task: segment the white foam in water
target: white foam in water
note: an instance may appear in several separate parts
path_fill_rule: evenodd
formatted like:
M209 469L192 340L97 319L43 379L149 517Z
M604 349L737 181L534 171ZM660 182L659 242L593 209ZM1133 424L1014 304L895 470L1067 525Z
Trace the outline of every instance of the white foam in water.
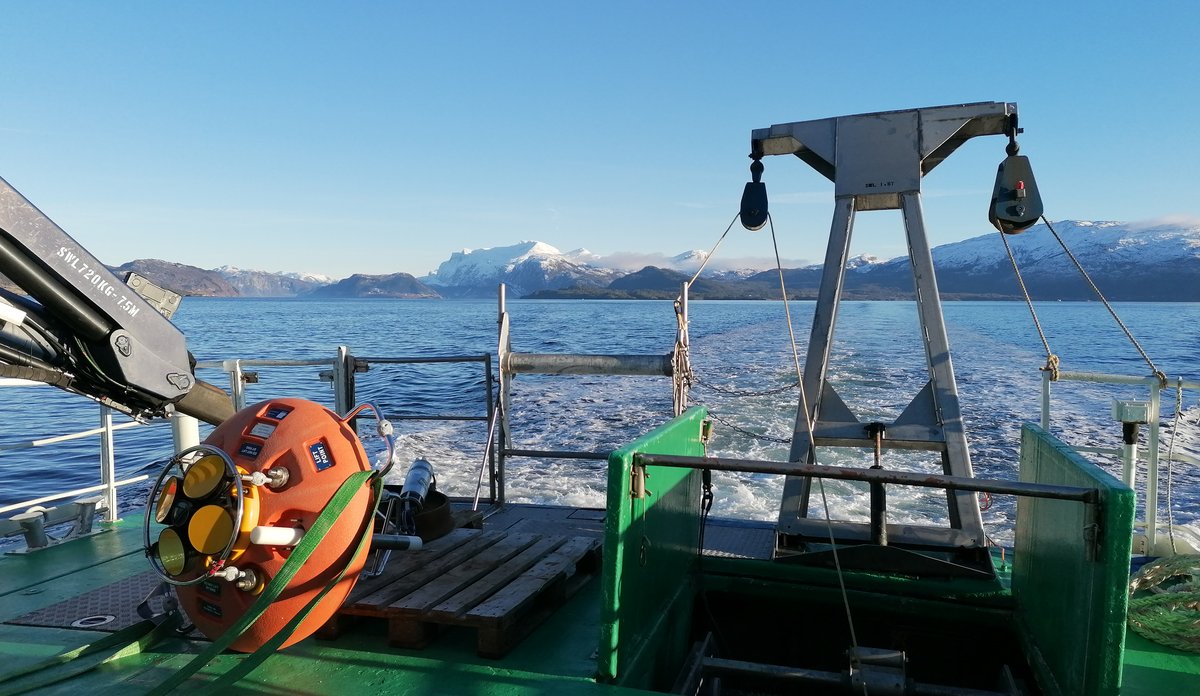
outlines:
M196 354L206 359L331 357L340 338L358 355L399 356L494 353L495 305L491 302L306 302L191 299L178 316ZM776 302L694 302L691 307L691 355L698 380L690 395L717 417L710 455L786 462L795 421L799 392L795 388L763 396L739 397L715 389L761 392L787 387L797 381L781 304ZM944 306L975 474L987 478L1015 479L1020 423L1038 420L1043 355L1023 304L949 301ZM662 378L522 375L513 383L512 444L525 449L607 451L623 445L670 417L670 384ZM847 302L840 311L829 377L847 403L865 420L893 420L927 380L912 302ZM662 354L670 351L676 327L670 302L510 302L515 351ZM357 378L359 400L376 402L388 416L418 412L484 414L482 368L477 362L452 375L451 369L374 364ZM400 484L410 461L421 456L434 464L438 489L452 496L473 496L484 453L485 421L418 421L395 419L398 453L391 480ZM1092 303L1047 303L1038 310L1066 369L1140 375L1147 371L1101 307ZM602 461L508 459L507 500L603 508L607 468ZM1167 327L1200 326L1200 304L1131 304L1120 307L1123 317L1167 374L1200 378L1200 360L1193 337ZM1108 389L1088 384L1055 384L1054 432L1073 444L1117 447L1121 428L1108 419L1110 398L1147 398L1135 389ZM51 456L62 466L64 488L91 485L97 471L95 443L72 440L52 455L15 449L0 459L0 493L13 501L45 494L36 461ZM5 442L56 434L71 425L95 423L95 404L54 390L0 390L0 405L21 415L50 403L54 415L30 421L30 433L0 433ZM775 520L783 487L782 476L714 473L714 515ZM117 433L118 477L156 472L170 452L170 429L162 424ZM259 384L248 385L252 400L295 394L329 403L330 386L316 378L320 368L294 370L263 368ZM946 523L943 493L892 485L888 489L889 519L899 522ZM244 319L247 306L273 315L272 326L297 327L294 339L230 347L226 332L210 330ZM1200 531L1200 473L1178 463L1172 468L1172 516ZM867 519L866 486L829 481L824 489L835 519ZM1176 451L1200 457L1200 406L1195 392L1188 392L1174 444ZM1001 543L1011 543L1015 504L1012 496L996 496L983 516L988 534ZM884 468L937 471L936 454L884 452ZM821 462L869 467L871 450L820 450ZM813 304L792 303L802 364ZM1163 391L1163 453L1172 437L1173 392ZM146 490L132 487L120 491L122 510L143 505ZM364 444L373 458L383 447L364 425ZM379 327L421 326L421 331L381 332ZM824 515L816 486L809 509ZM1160 493L1160 519L1166 519L1165 481ZM322 318L318 333L314 318L337 316L336 328ZM1119 464L1108 459L1100 464L1119 475ZM201 377L222 385L220 372Z

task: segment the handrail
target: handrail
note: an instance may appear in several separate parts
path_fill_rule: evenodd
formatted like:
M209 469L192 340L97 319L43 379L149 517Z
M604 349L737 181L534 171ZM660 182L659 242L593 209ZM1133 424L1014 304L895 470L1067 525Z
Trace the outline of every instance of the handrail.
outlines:
M0 452L30 449L84 438L100 434L105 432L105 428L100 427L68 434L26 441L5 445L0 445ZM135 421L114 425L110 429L115 432L141 426L142 424Z
M1085 371L1063 371L1053 374L1049 371L1042 371L1041 411L1040 424L1043 429L1049 430L1052 418L1051 399L1051 385L1056 382L1077 382L1098 384L1141 386L1147 388L1148 410L1145 454L1146 474L1144 509L1147 548L1154 549L1158 532L1159 464L1164 460L1200 465L1200 460L1185 453L1175 452L1168 458L1165 453L1160 452L1161 402L1163 390L1200 390L1200 381L1181 377L1163 379L1158 375L1137 376ZM1140 458L1136 442L1114 451L1103 448L1084 446L1074 446L1077 450L1118 456L1124 463L1124 482L1136 491L1137 464Z
M17 510L24 510L36 505L95 492L106 491L107 484L99 484L91 486L67 491L0 507L0 515ZM135 484L149 479L148 473L113 482L113 487L119 487Z
M635 454L634 466L665 466L733 472L792 475L874 483L887 483L912 486L1004 494L1074 501L1090 504L1099 502L1099 491L1093 488L978 478L882 469L844 467L784 462L714 457L694 457L667 455Z
M434 420L490 422L495 411L493 400L492 356L484 354L458 356L353 358L345 347L340 347L338 358L302 359L280 359L262 358L197 361L196 369L213 369L225 371L230 381L230 389L239 407L244 406L243 367L334 367L335 396L348 402L354 400L354 372L372 364L480 363L486 374L486 416L460 415L410 415L396 416L391 420ZM43 496L0 507L0 514L26 509L44 503L101 491L105 500L105 521L116 521L116 492L118 488L146 481L149 475L140 475L115 481L115 457L112 448L112 433L142 425L136 422L111 424L111 410L101 404L101 426L77 432L41 438L0 446L0 452L29 449L100 436L100 484ZM502 494L503 471L497 471L495 449L487 446L486 459L491 462L489 473L490 502L495 503ZM192 419L188 424L174 423L181 432L175 432L177 448L181 439L192 438L199 442L199 424ZM46 387L41 382L2 379L0 387ZM340 362L345 369L337 369Z
M352 355L348 347L339 345L337 357L326 359L234 359L199 361L196 369L220 369L227 374L235 409L245 408L244 367L330 367L334 369L321 371L320 378L333 383L334 395L334 410L343 415L354 407L356 399L356 373L369 372L371 365L417 365L459 363L479 363L484 373L486 415L448 414L388 414L388 419L393 422L410 421L451 421L492 423L496 412L494 393L491 354L479 354L436 356L376 356L364 357ZM504 494L504 474L502 461L497 465L497 450L489 443L493 432L489 426L485 451L485 461L489 475L489 503L502 505ZM198 423L192 422L180 427L187 432L177 435L177 449L182 441L198 441Z
M143 425L135 421L114 425L112 421L112 410L103 404L99 405L101 426L72 433L36 439L0 446L0 452L24 450L59 444L99 435L99 454L100 484L21 501L0 507L0 515L19 510L23 511L42 503L69 498L96 492L103 492L103 522L117 522L116 488L147 480L145 475L119 480L115 479L113 433ZM0 382L0 388L20 386L49 387L42 382Z

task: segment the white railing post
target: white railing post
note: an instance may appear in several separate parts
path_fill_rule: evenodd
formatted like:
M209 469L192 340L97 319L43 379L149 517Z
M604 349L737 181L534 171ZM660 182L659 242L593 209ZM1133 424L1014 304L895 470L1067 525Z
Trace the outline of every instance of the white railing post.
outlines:
M338 346L337 355L333 368L333 383L335 406L335 410L339 415L344 416L354 408L354 372L353 359L350 355L348 346Z
M1042 387L1041 416L1040 425L1043 430L1049 431L1050 426L1051 394L1051 372L1047 370L1042 370Z
M1159 455L1159 434L1161 399L1160 384L1156 380L1149 386L1150 396L1150 411L1148 420L1147 455L1147 468L1145 508L1147 547L1147 553L1153 554L1155 548L1157 528L1158 473Z
M112 411L108 406L100 405L100 412L100 469L101 482L104 487L102 494L106 509L104 521L109 522L114 522L118 521L117 510L115 463L113 434Z
M175 452L177 453L200 444L199 431L199 421L193 417L176 411L172 414L170 419Z
M229 375L231 396L235 412L245 408L245 398L243 377L240 359L222 360L222 369Z

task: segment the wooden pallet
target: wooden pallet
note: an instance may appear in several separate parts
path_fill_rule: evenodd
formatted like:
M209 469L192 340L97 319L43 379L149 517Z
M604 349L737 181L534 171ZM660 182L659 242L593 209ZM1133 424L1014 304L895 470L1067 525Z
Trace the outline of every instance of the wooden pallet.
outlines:
M360 579L337 616L317 635L323 638L335 638L350 617L381 617L388 620L389 642L396 647L421 648L429 644L442 626L465 626L478 630L477 652L484 657L502 657L599 570L600 541L596 538L467 529L458 529L416 551L392 553L390 562L381 576Z

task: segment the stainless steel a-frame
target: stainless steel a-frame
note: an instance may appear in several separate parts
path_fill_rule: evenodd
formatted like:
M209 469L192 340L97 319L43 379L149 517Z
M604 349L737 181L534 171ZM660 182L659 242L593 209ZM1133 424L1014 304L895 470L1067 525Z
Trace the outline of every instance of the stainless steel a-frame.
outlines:
M752 156L794 154L835 183L835 209L802 380L810 418L799 408L789 462L817 463L814 448L810 446L809 421L815 446L874 447L875 439L827 380L838 308L840 303L855 213L868 210L901 209L914 278L921 333L927 358L929 380L893 423L886 424L885 448L940 451L945 474L971 477L972 470L939 295L922 213L921 178L971 137L1006 133L1015 121L1016 104L989 102L847 116L776 125L752 132ZM922 547L966 549L983 547L985 540L978 503L974 493L947 491L949 527L893 525L885 530L890 543ZM824 519L809 519L810 477L788 476L779 514L780 539L828 541L830 529ZM838 541L867 541L873 538L868 524L841 522L832 525Z

